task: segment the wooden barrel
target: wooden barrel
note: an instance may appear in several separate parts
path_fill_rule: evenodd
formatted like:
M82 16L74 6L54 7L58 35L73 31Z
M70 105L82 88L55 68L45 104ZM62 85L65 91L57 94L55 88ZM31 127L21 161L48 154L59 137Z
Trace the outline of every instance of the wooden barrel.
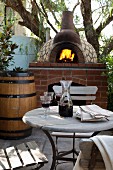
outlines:
M0 138L7 139L18 139L26 137L30 135L31 135L32 129L31 127L24 123L23 124L22 118L23 116L26 112L31 110L37 108L37 103L36 90L35 86L34 77L33 73L27 72L15 73L17 72L5 72L0 74Z

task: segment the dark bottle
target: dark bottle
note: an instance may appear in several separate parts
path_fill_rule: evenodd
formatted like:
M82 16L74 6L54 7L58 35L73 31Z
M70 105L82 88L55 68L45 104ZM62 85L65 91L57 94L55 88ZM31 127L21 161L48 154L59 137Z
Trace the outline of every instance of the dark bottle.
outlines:
M59 105L59 112L60 116L65 117L72 117L73 115L73 106L68 107L67 105L63 106Z

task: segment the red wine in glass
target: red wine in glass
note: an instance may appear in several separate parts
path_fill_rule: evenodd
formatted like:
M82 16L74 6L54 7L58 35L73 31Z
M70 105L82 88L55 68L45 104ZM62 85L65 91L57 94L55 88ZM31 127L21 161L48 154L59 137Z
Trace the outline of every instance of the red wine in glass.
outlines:
M41 104L45 111L44 110L44 114L43 117L46 118L47 118L47 111L49 108L51 100L51 97L49 96L40 96L40 98Z
M59 102L61 97L61 93L57 93L55 94L58 105L59 105Z
M59 101L60 101L61 96L60 95L56 95L56 100Z
M42 107L45 108L49 108L50 104L51 103L42 103Z
M44 96L46 96L51 97L51 101L50 104L51 104L53 100L54 92L44 92Z

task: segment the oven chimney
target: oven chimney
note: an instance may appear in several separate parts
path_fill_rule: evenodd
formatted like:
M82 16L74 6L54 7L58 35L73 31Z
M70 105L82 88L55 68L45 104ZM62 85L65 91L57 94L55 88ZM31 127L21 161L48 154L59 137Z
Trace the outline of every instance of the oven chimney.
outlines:
M64 11L62 17L61 28L60 32L56 35L53 41L53 44L60 42L68 41L71 42L76 43L80 45L81 45L80 39L79 35L75 32L75 27L73 23L73 13L70 11Z
M73 22L73 13L70 11L64 11L62 17L61 30L65 29L69 29L74 31L75 29Z

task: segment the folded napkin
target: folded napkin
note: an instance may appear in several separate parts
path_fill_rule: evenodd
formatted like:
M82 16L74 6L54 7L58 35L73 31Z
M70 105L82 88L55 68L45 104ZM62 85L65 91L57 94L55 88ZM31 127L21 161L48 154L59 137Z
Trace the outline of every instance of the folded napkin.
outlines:
M105 110L107 109L102 109L102 108L94 104L92 105L79 106L79 107L76 113L76 117L78 117L82 120L80 121L98 121L105 120L109 120L108 118L110 115L111 111Z

